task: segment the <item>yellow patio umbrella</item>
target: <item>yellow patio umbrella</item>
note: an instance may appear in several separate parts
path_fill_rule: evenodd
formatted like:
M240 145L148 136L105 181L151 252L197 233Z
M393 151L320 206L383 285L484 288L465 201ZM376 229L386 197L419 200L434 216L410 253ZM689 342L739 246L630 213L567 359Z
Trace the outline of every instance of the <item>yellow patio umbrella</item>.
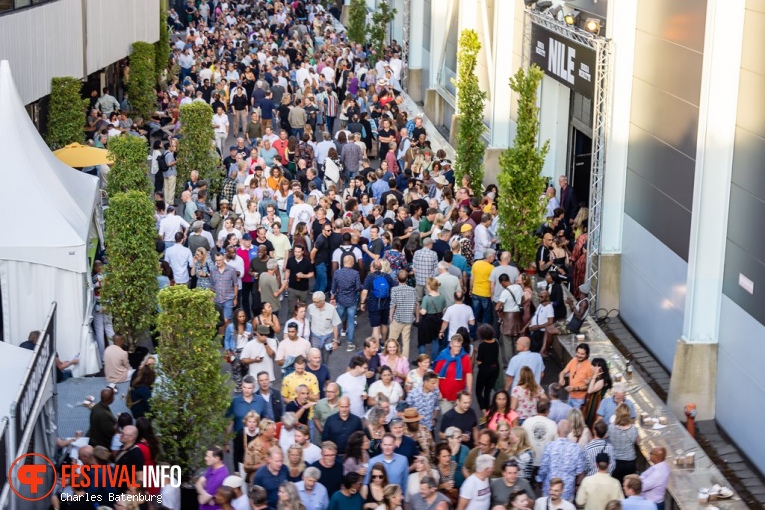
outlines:
M88 146L77 143L72 143L59 150L54 151L53 154L60 160L69 166L76 168L81 168L106 164L111 165L112 161L109 159L107 150Z

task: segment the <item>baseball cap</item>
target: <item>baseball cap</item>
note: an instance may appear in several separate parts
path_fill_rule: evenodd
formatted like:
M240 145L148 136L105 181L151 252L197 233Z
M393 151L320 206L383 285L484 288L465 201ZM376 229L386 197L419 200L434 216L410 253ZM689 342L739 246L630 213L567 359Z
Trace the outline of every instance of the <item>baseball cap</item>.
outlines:
M232 488L241 488L243 484L243 481L241 477L234 475L228 475L224 480L222 484L224 486Z
M245 233L244 235L243 233L242 240L248 241L251 241L252 239L252 237L250 233Z

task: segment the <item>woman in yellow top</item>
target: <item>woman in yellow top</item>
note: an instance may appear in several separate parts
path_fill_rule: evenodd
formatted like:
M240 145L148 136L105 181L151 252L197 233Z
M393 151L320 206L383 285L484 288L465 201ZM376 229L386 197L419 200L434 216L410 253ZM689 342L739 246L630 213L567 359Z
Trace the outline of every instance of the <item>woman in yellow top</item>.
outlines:
M270 175L267 180L268 187L272 189L274 192L277 191L280 182L283 176L280 169L277 167L273 167L271 170Z

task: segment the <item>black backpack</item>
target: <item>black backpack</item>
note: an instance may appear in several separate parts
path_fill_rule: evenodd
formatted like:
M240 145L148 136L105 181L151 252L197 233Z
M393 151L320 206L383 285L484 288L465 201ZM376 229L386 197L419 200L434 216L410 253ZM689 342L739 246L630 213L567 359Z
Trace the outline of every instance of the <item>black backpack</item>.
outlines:
M169 170L169 166L168 165L165 157L166 153L164 153L158 156L157 156L156 160L158 164L159 171L163 173Z
M358 260L357 260L354 252L356 247L352 246L348 246L349 250L344 249L344 246L340 246L339 248L341 252L340 258L340 262L339 267L342 268L343 266L343 261L346 256L350 256L353 257L354 263L354 268L357 264Z

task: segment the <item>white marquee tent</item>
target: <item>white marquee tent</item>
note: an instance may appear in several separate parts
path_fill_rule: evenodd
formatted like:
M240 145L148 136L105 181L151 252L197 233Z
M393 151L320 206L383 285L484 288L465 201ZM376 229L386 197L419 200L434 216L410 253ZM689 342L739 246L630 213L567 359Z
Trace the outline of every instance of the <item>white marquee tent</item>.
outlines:
M68 360L80 353L80 364L72 369L77 376L99 371L98 353L90 328L93 297L90 280L88 249L90 240L98 237L96 215L100 194L96 178L68 167L54 156L42 139L28 115L14 83L8 61L1 61L0 66L0 202L3 206L3 219L0 240L0 288L2 308L3 340L16 346L26 340L29 332L44 324L52 302L58 302L56 330L57 350L61 359Z

